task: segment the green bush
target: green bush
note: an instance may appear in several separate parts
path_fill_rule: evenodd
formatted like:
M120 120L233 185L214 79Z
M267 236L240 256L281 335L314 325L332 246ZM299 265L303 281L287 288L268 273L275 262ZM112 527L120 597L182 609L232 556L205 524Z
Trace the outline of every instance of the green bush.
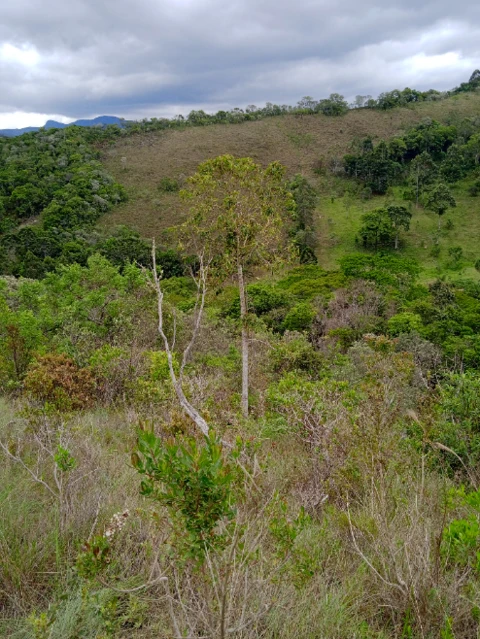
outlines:
M158 189L163 192L175 192L179 191L180 187L178 180L174 178L167 177L163 177L160 181L159 186L158 184Z
M316 313L312 306L306 302L302 302L291 308L286 315L282 325L283 330L294 331L298 331L300 332L309 330L311 326Z
M218 531L217 526L221 520L230 521L235 515L232 487L235 477L232 466L223 458L221 442L213 435L204 438L203 446L194 440L185 440L180 443L166 443L149 431L140 431L138 439L138 449L132 456L132 464L142 476L141 493L158 504L167 508L175 530L176 543L183 547L186 555L202 562L208 550L222 546L224 536Z
M419 315L409 312L404 312L393 316L387 321L388 333L393 336L397 336L405 333L418 332L423 327L422 319Z

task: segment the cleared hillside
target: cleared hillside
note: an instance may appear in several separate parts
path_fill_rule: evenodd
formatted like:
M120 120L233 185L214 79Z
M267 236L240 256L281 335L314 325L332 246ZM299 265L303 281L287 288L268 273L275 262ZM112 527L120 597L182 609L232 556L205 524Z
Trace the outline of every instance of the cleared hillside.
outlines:
M351 149L354 141L369 135L377 140L391 138L426 117L453 124L468 116L480 115L480 94L462 94L443 101L421 103L411 108L399 108L388 111L368 110L354 110L339 118L321 115L283 116L235 125L216 125L135 135L123 139L105 151L103 159L107 169L127 189L129 200L104 216L100 224L105 227L126 224L133 226L145 237L162 237L162 231L181 221L185 207L176 193L165 193L158 187L163 177L175 178L181 182L205 159L228 153L238 156L250 156L263 165L276 159L286 166L289 174L304 173L315 183L321 194L317 212L317 222L319 241L318 257L322 266L333 268L342 255L356 249L354 241L361 213L382 203L383 199L377 197L365 202L344 193L345 181L334 180L327 169L325 177L316 175L313 169L320 163L327 167L332 158L340 158ZM449 247L459 244L465 249L466 273L476 277L472 264L476 254L476 239L480 233L478 203L459 192L457 196L459 205L452 214L454 226L445 238L445 256ZM435 215L416 209L410 233L406 237L404 251L422 262L431 277L442 266L442 255L434 260L428 255L435 226ZM462 221L467 216L471 224L465 226Z

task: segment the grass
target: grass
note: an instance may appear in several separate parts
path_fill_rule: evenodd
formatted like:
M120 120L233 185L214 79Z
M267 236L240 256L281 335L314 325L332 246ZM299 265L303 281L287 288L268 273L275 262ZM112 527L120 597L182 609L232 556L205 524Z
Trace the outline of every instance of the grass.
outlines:
M480 275L473 266L479 256L478 239L480 235L480 198L467 195L467 184L460 183L452 190L458 206L450 210L442 219L442 226L438 240L441 252L437 258L431 252L437 241L438 220L437 215L421 207L412 206L412 218L410 230L401 234L400 255L418 260L422 267L421 280L430 281L441 275L446 275L452 279L466 277L477 280ZM335 269L340 259L351 252L362 251L361 247L354 242L361 224L361 216L368 211L393 201L406 205L401 196L401 189L394 189L392 195L379 197L364 201L347 194L339 197L323 195L317 210L317 223L319 245L317 253L321 265L327 269ZM452 262L447 250L458 246L463 248L463 256L457 267ZM448 228L449 220L454 228Z
M104 216L100 223L104 229L124 223L133 226L145 237L167 242L166 229L181 222L185 214L185 206L176 192L165 192L161 187L163 178L175 178L181 186L201 161L225 153L250 157L263 165L276 159L286 166L289 175L300 173L307 175L322 193L317 211L318 253L319 262L324 268L335 269L342 255L359 249L355 244L361 214L384 203L385 198L377 197L367 201L342 193L350 183L316 176L315 167L320 163L327 167L331 158L340 158L348 151L355 140L369 135L378 140L394 137L426 116L447 123L456 123L465 117L477 114L480 108L480 94L462 94L443 101L422 103L413 107L388 111L354 110L339 119L321 115L283 116L235 125L217 125L136 135L119 141L105 153L103 160L107 168L127 189L129 200ZM441 252L438 258L432 257L430 251L435 242L436 216L420 208L415 210L410 231L405 235L401 254L418 259L424 268L423 278L430 280L445 272L454 276L479 277L473 266L477 256L476 237L480 236L480 199L469 197L464 186L455 189L458 207L447 215L455 226L451 231L444 230L440 240ZM447 249L456 246L463 247L464 255L458 271L451 270ZM399 192L392 194L397 200L400 196Z

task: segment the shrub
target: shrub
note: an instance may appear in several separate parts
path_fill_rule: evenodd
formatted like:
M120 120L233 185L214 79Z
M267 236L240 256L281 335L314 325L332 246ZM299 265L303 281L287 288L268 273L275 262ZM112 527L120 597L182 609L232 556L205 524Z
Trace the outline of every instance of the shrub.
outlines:
M282 327L284 330L295 331L305 331L310 329L315 315L315 311L309 303L303 302L291 308L284 319Z
M25 392L35 400L62 410L79 410L88 408L93 404L95 396L96 382L91 370L87 368L79 368L72 359L62 354L48 354L37 359L29 368L24 381Z
M469 188L468 192L470 196L475 197L479 195L480 193L480 180L478 180Z
M138 441L138 451L132 455L132 464L142 476L141 493L167 508L175 529L176 542L181 546L183 541L186 555L202 562L207 551L222 546L223 538L216 528L221 520L231 520L234 516L232 485L236 476L229 464L223 459L221 442L213 435L206 437L202 446L194 440L185 440L179 444L165 443L150 431L140 431Z
M471 469L476 469L480 460L480 376L476 373L469 372L462 374L451 373L440 387L440 395L439 406L440 420L436 423L431 436L435 441L449 448L452 452L442 451L441 454L447 467L454 472L464 473L467 466Z
M263 316L274 310L287 306L290 302L289 297L286 293L274 285L266 283L259 283L257 284L251 284L247 286L247 291L249 310L254 312L257 316ZM233 301L227 315L237 318L240 318L240 304L238 294Z
M158 189L163 192L175 192L179 191L180 187L178 180L174 178L167 177L163 177L160 181L159 186L158 184Z
M387 321L388 331L391 336L397 336L401 334L414 332L414 331L418 332L422 327L422 320L420 316L414 313L408 312L404 312L393 316Z
M324 364L324 356L312 347L303 334L287 332L283 337L269 352L269 365L273 372L279 374L283 374L292 371L301 371L313 377L317 377L320 373Z
M453 247L449 248L448 253L453 267L457 267L459 264L463 256L463 250L461 247L457 246L458 247Z

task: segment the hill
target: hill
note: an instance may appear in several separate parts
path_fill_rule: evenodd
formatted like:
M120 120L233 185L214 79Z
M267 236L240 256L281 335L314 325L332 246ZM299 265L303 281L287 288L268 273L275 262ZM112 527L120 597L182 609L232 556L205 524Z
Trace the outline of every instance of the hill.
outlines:
M27 127L15 129L6 129L0 130L0 136L9 137L16 137L27 133L39 131L41 128L48 129L62 129L71 126L91 127L113 125L123 126L124 120L115 116L99 116L92 119L80 119L67 124L53 120L48 120L43 127Z
M321 114L307 115L287 115L233 125L214 124L210 126L136 134L120 139L103 153L103 162L108 171L127 188L129 201L115 208L102 219L101 226L106 229L119 224L130 224L145 237L161 237L164 230L180 221L184 208L177 193L162 188L162 180L169 178L182 183L203 160L226 153L238 156L248 156L262 164L277 160L286 166L290 176L302 172L321 193L316 213L318 240L318 256L321 266L334 269L342 256L356 249L355 238L361 213L383 204L386 198L376 197L366 201L357 197L349 191L348 183L332 176L329 167L342 159L360 139L370 136L375 141L393 138L428 117L445 124L459 123L463 118L480 115L480 95L476 93L462 93L437 102L425 102L391 110L354 109L341 117L329 117ZM429 255L436 216L421 209L415 211L410 234L405 239L404 253L421 261L426 269L426 277L433 278L442 267L450 246L462 245L469 263L464 274L477 277L472 265L477 249L474 236L480 234L480 222L476 213L476 204L461 189L457 189L458 206L452 214L453 228L445 238L444 257L439 260Z
M244 113L246 123L217 124L199 111L184 119L127 123L125 127L47 129L0 141L0 635L14 639L166 639L192 637L246 639L471 639L480 636L480 297L478 252L480 185L480 95L473 93L405 109L362 108L334 118L297 111ZM181 251L156 242L153 266L151 243L120 221L134 225L146 239L185 218L185 199L177 192L185 183L191 208Z

